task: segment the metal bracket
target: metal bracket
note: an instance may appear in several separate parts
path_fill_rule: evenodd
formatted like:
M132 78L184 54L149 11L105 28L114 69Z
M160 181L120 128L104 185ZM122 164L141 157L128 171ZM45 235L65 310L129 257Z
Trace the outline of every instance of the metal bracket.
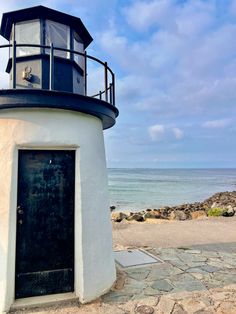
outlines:
M23 72L22 73L22 79L26 80L27 81L31 82L31 81L33 77L32 73L31 75L32 69L30 66L26 66Z

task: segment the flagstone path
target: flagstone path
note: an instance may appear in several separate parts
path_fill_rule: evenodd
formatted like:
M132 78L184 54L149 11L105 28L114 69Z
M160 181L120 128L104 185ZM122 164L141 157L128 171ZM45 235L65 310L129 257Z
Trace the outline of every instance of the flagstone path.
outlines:
M169 248L142 248L160 259L162 263L139 267L122 268L118 266L117 270L118 278L111 291L96 301L86 305L81 305L76 301L42 309L29 309L24 311L20 310L14 312L15 314L26 313L30 313L47 314L45 313L57 314L76 313L81 314L85 313L98 314L130 314L134 313L143 314L206 314L210 313L225 314L236 314L236 243L216 243L189 247Z

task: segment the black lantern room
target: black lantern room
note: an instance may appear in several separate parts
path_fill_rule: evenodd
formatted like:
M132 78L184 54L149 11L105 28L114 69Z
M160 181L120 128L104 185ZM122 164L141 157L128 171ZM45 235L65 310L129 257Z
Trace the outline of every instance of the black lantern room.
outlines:
M5 71L10 74L10 85L8 90L3 90L0 94L0 109L19 107L23 108L27 107L34 108L40 107L64 109L87 113L102 119L104 129L110 128L115 124L115 120L118 115L118 110L115 106L115 75L107 63L87 54L86 49L93 39L79 17L72 16L43 6L37 6L20 10L4 13L2 19L0 33L5 39L9 40L9 44L0 46L0 48L9 48L9 60ZM88 62L93 62L97 66L101 66L104 72L104 81L97 80L98 89L92 94L88 94Z
M84 94L85 85L84 78L84 58L77 54L70 53L73 51L83 53L92 40L91 36L82 22L81 19L76 17L41 6L34 7L3 14L1 29L1 35L12 43L15 42L21 45L16 48L16 88L34 88L49 89L51 83L53 85L53 89L58 90ZM54 80L50 83L50 51L49 46L59 48L54 50ZM12 74L12 52L10 56L6 71ZM11 74L11 86L13 84Z

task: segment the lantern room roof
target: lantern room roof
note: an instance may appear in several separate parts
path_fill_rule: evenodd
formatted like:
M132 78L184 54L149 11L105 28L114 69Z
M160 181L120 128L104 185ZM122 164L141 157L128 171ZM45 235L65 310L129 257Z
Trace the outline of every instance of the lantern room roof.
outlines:
M0 30L0 34L9 41L13 23L36 19L49 19L69 26L73 28L77 32L84 44L85 48L91 43L93 39L86 28L82 22L80 18L67 14L39 5L39 6L32 7L15 11L8 12L3 14L1 26Z

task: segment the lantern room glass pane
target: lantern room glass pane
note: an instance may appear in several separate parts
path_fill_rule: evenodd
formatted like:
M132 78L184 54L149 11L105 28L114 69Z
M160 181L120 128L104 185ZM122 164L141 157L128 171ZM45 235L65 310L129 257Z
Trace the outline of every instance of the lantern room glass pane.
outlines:
M40 44L40 21L38 20L31 20L29 21L28 21L16 23L15 28L15 39L17 44ZM39 54L40 52L40 48L30 47L18 47L17 50L17 56L22 56Z
M78 34L74 32L73 40L74 50L80 52L80 53L84 53L84 46ZM83 70L84 66L84 57L80 55L74 54L74 60Z
M62 48L66 49L70 49L70 30L69 26L49 20L46 20L46 29L45 33L46 39L46 45L50 46L53 42L54 47ZM57 56L64 58L69 58L69 56L70 56L68 52L60 51L55 50L54 55ZM49 53L48 49L47 49L46 53Z

